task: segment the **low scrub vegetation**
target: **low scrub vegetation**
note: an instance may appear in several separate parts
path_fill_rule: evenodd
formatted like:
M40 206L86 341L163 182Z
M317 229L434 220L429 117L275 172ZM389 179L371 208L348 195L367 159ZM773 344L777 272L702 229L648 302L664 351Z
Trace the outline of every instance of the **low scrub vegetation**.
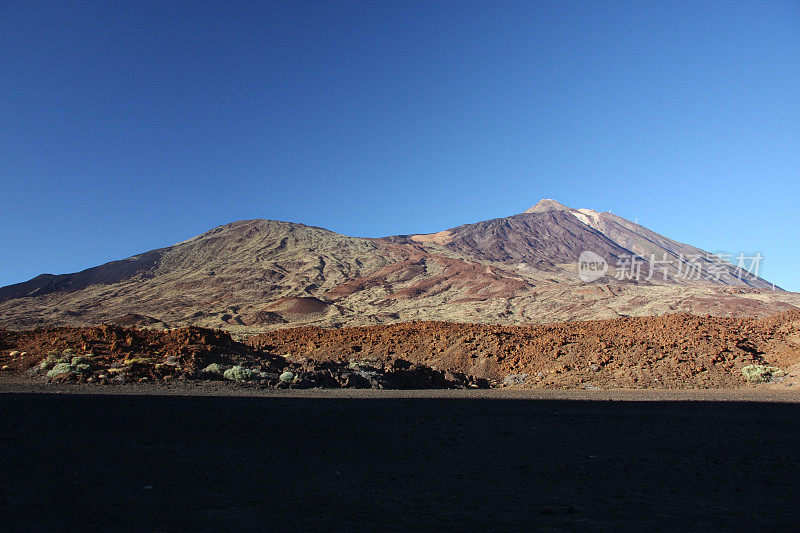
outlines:
M785 377L786 373L781 369L773 366L753 364L742 368L742 373L748 381L757 383L762 382L768 382L778 378Z

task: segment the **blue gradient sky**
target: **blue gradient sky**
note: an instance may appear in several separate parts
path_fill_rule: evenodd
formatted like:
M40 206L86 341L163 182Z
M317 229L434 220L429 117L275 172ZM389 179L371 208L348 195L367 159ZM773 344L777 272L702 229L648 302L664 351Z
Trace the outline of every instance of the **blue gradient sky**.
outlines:
M0 2L0 285L23 281L43 272L67 273L183 240L218 225L240 219L267 218L303 222L358 236L437 231L455 225L521 212L545 196L571 206L613 211L670 237L713 251L763 253L763 277L794 291L800 288L800 2L370 2L270 3L222 2Z

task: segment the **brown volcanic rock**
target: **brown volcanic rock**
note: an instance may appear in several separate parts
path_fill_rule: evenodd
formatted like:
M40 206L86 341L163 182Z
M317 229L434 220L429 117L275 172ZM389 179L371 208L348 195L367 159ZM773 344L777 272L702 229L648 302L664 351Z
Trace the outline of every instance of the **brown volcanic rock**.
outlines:
M62 327L22 331L0 330L0 350L14 348L19 351L28 353L27 358L18 362L17 369L23 370L38 362L50 352L72 349L79 353L90 353L99 361L109 362L134 358L147 359L155 357L162 360L171 357L177 358L184 372L196 372L211 363L231 358L235 362L238 357L255 353L253 349L232 340L229 334L223 331L200 328L190 328L161 331L137 329L107 324L91 328L80 328ZM273 362L278 359L271 357Z
M109 323L128 327L160 327L165 328L169 326L161 321L152 317L131 313L126 314L115 319L110 320Z
M17 332L0 329L0 363L20 372L36 366L48 352L70 348L81 354L91 353L92 371L97 377L115 367L130 380L145 378L157 381L173 378L204 378L198 372L211 363L246 365L272 374L270 384L277 384L277 375L285 369L309 377L305 386L373 386L385 379L395 387L465 386L481 378L522 388L728 388L748 386L740 370L750 364L766 364L788 370L800 368L800 311L794 310L762 319L705 317L686 314L527 326L508 326L422 322L338 329L311 327L285 329L250 337L245 343L234 341L226 331L190 328L161 331L106 325L94 328L52 328ZM81 380L88 376L84 374L65 378Z
M734 387L746 385L740 369L751 364L768 364L786 368L800 362L800 311L791 311L764 319L703 317L686 314L529 326L501 326L420 322L343 329L298 328L275 331L250 338L249 344L281 354L329 360L382 360L400 358L435 368L450 370L501 381L509 376L528 375L519 379L527 387L550 388L598 388L631 387L681 388Z
M246 322L247 325L256 326L260 326L276 324L283 324L288 322L282 316L274 312L265 310L255 312L250 316L249 316Z
M10 367L6 372L26 373L30 377L52 383L73 382L117 383L148 381L163 382L175 379L188 380L222 380L221 368L230 369L234 375L223 377L253 387L288 388L374 388L407 389L487 387L486 381L451 372L447 373L399 359L383 362L352 364L348 361L293 361L233 340L228 332L199 328L187 328L159 331L104 325L96 328L53 328L19 332L0 329L0 365ZM56 370L56 362L67 366L66 371ZM219 366L214 370L205 370L211 363ZM76 356L78 361L69 364Z
M315 297L282 297L268 307L269 310L276 311L284 314L303 315L324 313L331 305Z

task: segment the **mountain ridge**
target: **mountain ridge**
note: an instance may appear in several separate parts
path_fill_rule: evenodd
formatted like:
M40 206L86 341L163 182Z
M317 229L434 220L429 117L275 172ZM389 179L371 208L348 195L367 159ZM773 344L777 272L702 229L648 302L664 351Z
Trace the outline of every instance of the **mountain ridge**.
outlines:
M266 219L241 220L219 226L182 242L70 274L43 274L28 281L0 288L0 327L29 327L60 324L87 325L131 315L170 325L200 325L244 330L307 324L334 326L431 319L467 322L518 323L666 313L679 311L758 315L800 306L797 294L768 290L772 285L759 277L743 275L730 262L715 266L710 254L688 244L680 243L611 213L571 208L546 198L522 213L454 227L436 233L354 238L316 226ZM589 249L609 264L609 274L590 284L580 282L577 275L578 255ZM653 271L652 259L667 258L674 264L664 268L664 279L626 279L615 266L634 256L644 271ZM692 266L721 269L725 280L706 275L683 279L678 275Z

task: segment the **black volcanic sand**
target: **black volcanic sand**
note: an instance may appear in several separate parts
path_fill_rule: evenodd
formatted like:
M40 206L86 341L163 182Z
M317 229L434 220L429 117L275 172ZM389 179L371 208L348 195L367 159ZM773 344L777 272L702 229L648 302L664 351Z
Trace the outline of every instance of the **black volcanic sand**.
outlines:
M800 404L741 402L622 402L471 398L349 398L40 394L7 393L0 395L0 527L7 529L275 529L290 530L327 529L565 529L793 529L797 527L800 480Z

